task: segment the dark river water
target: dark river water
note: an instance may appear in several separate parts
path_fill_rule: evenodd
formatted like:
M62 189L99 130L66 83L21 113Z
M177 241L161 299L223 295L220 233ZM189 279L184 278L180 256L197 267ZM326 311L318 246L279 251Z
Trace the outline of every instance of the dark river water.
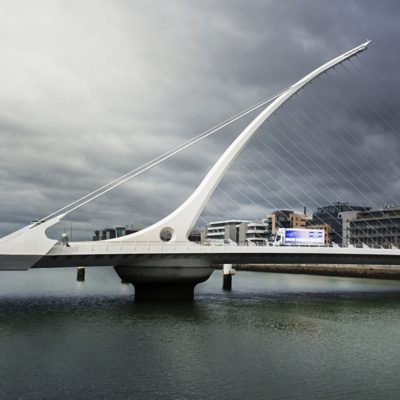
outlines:
M146 304L133 302L134 288L120 282L111 268L98 268L86 270L86 283L76 283L74 269L0 272L0 399L312 399L400 399L400 282L266 273L240 272L235 276L232 293L222 292L221 271L215 271L210 280L196 288L196 301L188 304Z

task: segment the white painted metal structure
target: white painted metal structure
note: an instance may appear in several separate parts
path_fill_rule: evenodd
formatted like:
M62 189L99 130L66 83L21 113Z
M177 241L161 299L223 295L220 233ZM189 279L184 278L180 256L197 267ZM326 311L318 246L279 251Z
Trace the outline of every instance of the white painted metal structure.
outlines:
M163 219L149 227L131 235L126 236L123 240L129 240L154 241L160 240L160 232L165 229L171 230L172 235L172 240L181 241L185 241L203 210L207 202L224 175L234 160L252 137L257 130L273 113L302 88L320 75L337 65L366 49L370 41L368 41L341 55L328 62L315 70L287 89L260 113L242 132L221 156L194 192L182 205L169 215Z
M12 270L27 269L34 265L37 261L47 253L57 244L56 240L49 239L46 235L46 230L60 221L65 215L61 214L37 226L33 223L14 232L0 239L0 270Z
M366 42L324 64L281 93L249 124L221 156L197 188L187 200L173 212L158 222L136 233L119 238L106 241L95 245L86 243L72 243L70 247L55 246L56 241L48 239L45 232L49 227L57 223L74 208L62 214L56 215L52 218L32 224L5 237L0 240L0 269L28 269L44 256L48 259L60 256L79 256L98 257L107 254L114 254L113 250L122 255L135 254L139 248L146 249L146 254L208 254L225 253L230 254L243 252L248 254L257 253L298 252L299 250L286 249L257 248L240 246L228 249L222 247L216 248L207 247L203 249L198 245L189 243L187 238L207 202L229 167L257 130L272 114L302 88L323 73L366 49L370 41ZM334 255L339 252L349 255L353 252L358 253L360 249L316 249L310 250L301 249L299 253L327 253ZM381 250L377 252L373 249L363 249L364 254L370 252L375 255L388 255L393 256L393 252L399 250ZM159 235L166 230L171 234L170 241L166 247ZM179 249L183 245L187 250L182 253ZM92 261L87 265L93 265Z

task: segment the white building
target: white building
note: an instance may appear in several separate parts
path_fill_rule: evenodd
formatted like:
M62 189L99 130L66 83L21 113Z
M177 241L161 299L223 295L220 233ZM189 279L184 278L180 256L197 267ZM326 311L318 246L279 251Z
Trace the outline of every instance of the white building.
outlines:
M268 226L268 222L266 219L261 221L251 221L241 225L239 228L239 244L246 244L265 245L267 239L269 234Z
M205 240L226 241L232 241L242 245L247 244L263 245L266 241L269 233L267 220L258 221L236 220L225 220L223 221L216 221L208 223L205 232Z
M217 221L211 222L207 224L206 229L205 240L231 240L237 243L238 239L237 236L238 226L244 223L248 223L248 221L242 220L226 220L222 221Z

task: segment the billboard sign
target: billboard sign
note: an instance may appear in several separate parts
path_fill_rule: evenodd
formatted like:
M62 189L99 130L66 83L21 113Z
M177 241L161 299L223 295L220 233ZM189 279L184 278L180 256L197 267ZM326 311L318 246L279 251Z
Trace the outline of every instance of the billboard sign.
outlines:
M285 229L285 244L309 245L325 245L324 229Z

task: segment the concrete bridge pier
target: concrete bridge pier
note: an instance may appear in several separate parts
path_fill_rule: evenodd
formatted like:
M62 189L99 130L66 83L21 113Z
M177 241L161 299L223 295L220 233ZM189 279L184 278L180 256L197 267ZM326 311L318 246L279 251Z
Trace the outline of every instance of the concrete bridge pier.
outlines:
M135 301L160 301L177 300L192 301L194 297L194 287L198 284L208 279L214 270L211 264L208 260L191 257L175 257L171 258L150 259L133 265L120 265L113 267L122 281L132 283L135 289Z
M232 290L232 277L235 273L235 269L233 268L232 264L223 264L223 290Z

